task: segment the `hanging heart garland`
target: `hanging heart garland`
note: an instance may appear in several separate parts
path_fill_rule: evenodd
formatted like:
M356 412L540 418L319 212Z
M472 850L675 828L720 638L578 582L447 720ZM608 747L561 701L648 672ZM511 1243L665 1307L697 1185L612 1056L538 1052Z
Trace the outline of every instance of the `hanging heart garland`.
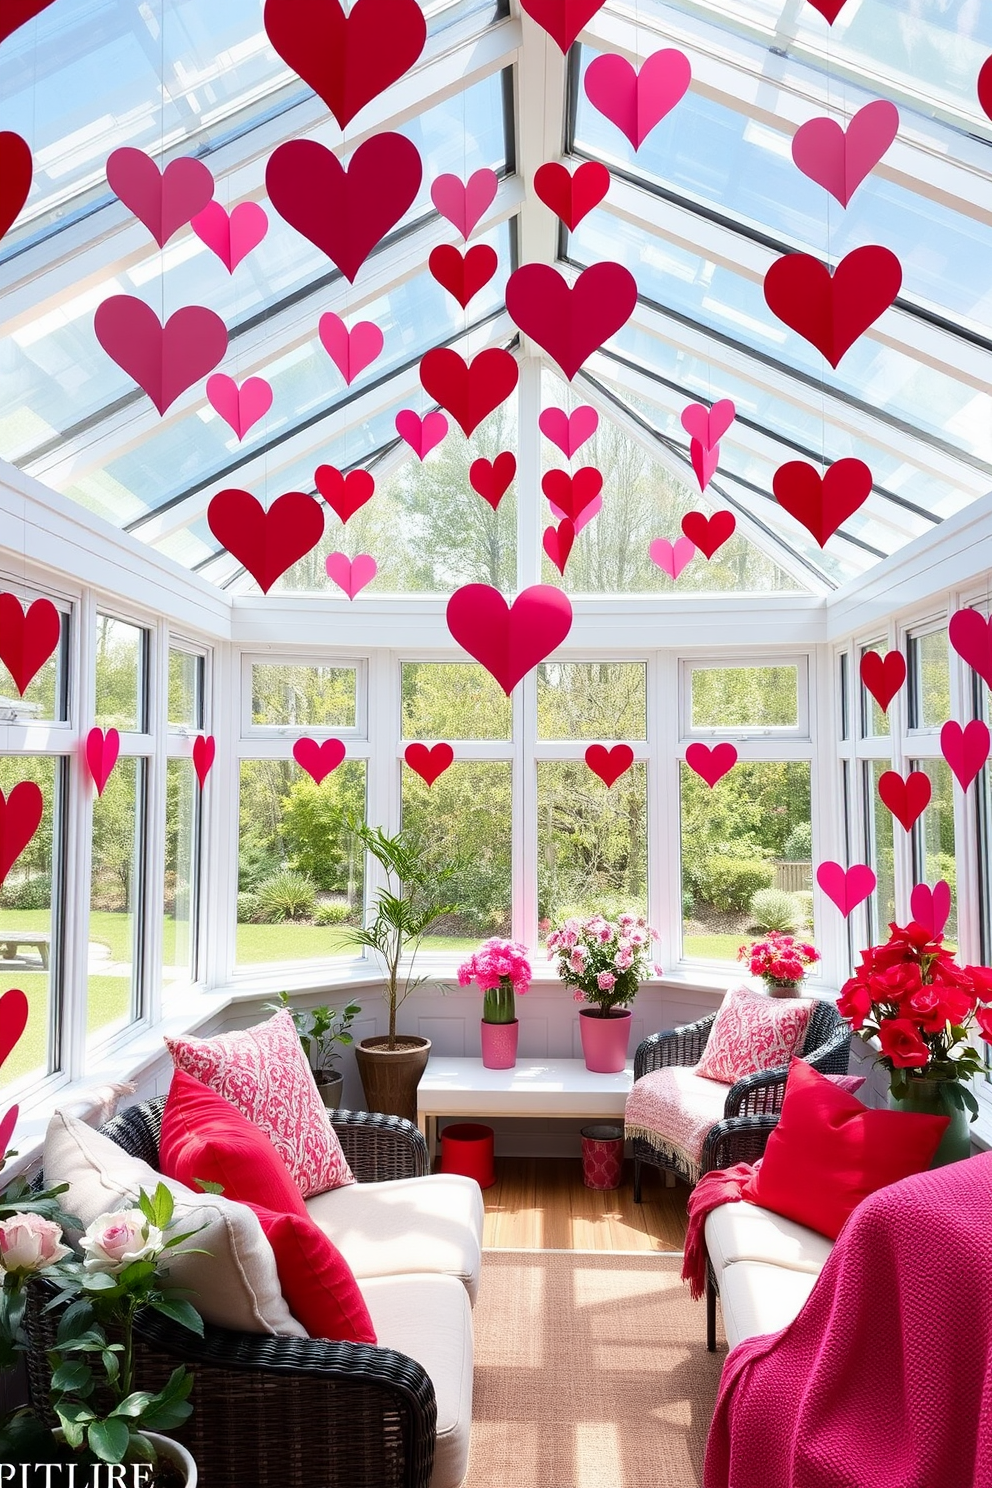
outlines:
M708 408L700 403L694 403L687 406L680 415L680 421L684 430L707 451L716 448L720 440L730 427L736 417L736 407L731 399L721 399Z
M248 201L237 204L229 213L220 202L213 200L191 218L190 224L194 232L220 260L232 275L237 266L264 240L268 230L268 217L263 207L256 202Z
M201 790L203 789L216 757L216 739L210 735L198 735L194 738L192 750L192 759L194 768Z
M882 774L878 783L878 792L880 799L893 816L908 833L929 804L932 793L931 781L923 771L912 771L905 779L896 772L891 770Z
M942 935L949 917L952 903L950 885L944 880L940 880L931 888L925 884L916 884L911 892L910 907L913 920L935 938Z
M548 470L542 477L542 491L555 508L575 524L582 514L601 493L603 484L602 474L593 466L583 466L573 474L557 469Z
M252 493L236 488L229 488L215 495L207 507L207 524L217 539L250 573L265 594L280 576L315 547L323 535L324 517L320 504L304 492L290 492L279 496L266 511Z
M580 448L595 434L599 424L599 416L595 409L587 405L582 405L567 413L562 409L553 407L542 410L538 421L540 430L563 454L570 461Z
M711 747L701 742L695 742L688 745L685 755L685 762L711 789L736 765L738 758L738 752L735 746L728 742L719 743Z
M378 566L374 557L367 554L359 554L353 559L340 552L333 552L325 559L325 567L328 577L353 601L358 593L374 579L378 571Z
M604 53L595 57L587 67L584 80L585 93L594 108L617 127L636 151L651 132L683 98L691 83L691 68L688 58L680 50L667 48L648 55L638 71L623 57L614 53Z
M773 314L818 349L834 369L848 350L894 302L902 285L902 270L898 258L887 248L868 244L847 254L832 272L813 256L800 253L785 254L771 265L764 279L764 297Z
M856 111L846 129L829 117L819 117L808 121L797 130L792 141L792 159L802 173L829 192L845 209L858 187L881 160L894 141L899 128L899 113L895 105L886 100L877 100Z
M54 604L46 598L36 599L24 610L18 597L8 591L0 594L0 659L8 670L21 697L40 669L56 650L61 634L61 618Z
M454 418L468 438L481 422L511 395L516 387L519 375L518 363L510 352L502 348L491 348L478 353L469 363L451 348L435 348L422 357L420 365L420 379L425 392Z
M696 553L696 546L688 537L682 535L674 544L668 538L655 538L649 546L649 556L652 562L673 580L677 580Z
M228 351L228 333L223 321L210 309L199 306L187 306L176 311L163 325L149 305L131 295L115 295L102 302L94 314L94 332L103 350L151 399L161 416L178 397L216 367Z
M422 417L413 410L403 410L395 416L395 427L398 434L410 447L421 461L445 438L449 427L447 419L442 412L435 410Z
M495 510L515 477L516 471L516 457L511 451L503 451L497 455L492 462L482 456L471 463L469 471L469 481L473 490Z
M634 763L634 752L630 745L619 743L610 748L598 743L587 747L584 757L588 768L600 778L609 790Z
M122 147L113 151L107 159L106 172L108 183L118 197L146 227L160 248L182 227L206 208L214 194L214 180L207 166L201 161L188 157L172 160L162 172L153 159L142 150L131 147Z
M11 131L1 131L0 136L0 240L4 236L17 219L27 200L33 179L33 161L29 146L22 137Z
M964 791L968 790L988 760L992 741L988 727L982 720L972 720L962 729L960 724L952 720L943 725L940 735L941 753Z
M550 526L544 530L542 541L543 550L562 576L574 543L576 532L574 524L568 517L563 517L557 528Z
M886 713L891 702L905 682L907 675L906 659L900 651L894 650L886 653L884 657L875 651L868 651L863 654L860 664L860 679L881 710Z
M992 615L987 619L977 610L966 608L952 614L949 623L949 637L952 647L971 668L992 688Z
M320 743L310 737L302 737L294 743L292 753L296 762L318 785L343 762L346 754L346 746L341 740L334 738L328 739Z
M876 874L869 865L856 864L847 869L835 861L825 861L817 866L816 881L822 890L841 912L845 918L876 889L877 883Z
M694 511L686 514L681 521L681 531L709 561L722 545L732 536L736 529L736 519L733 513L727 510L718 510L708 517L705 513Z
M450 766L454 759L454 751L450 743L440 742L430 747L420 741L407 745L404 754L405 761L410 768L423 779L429 789Z
M314 478L316 487L320 494L344 524L364 505L372 498L375 490L374 477L366 470L359 468L344 474L337 468L329 465L321 465L316 469Z
M85 740L84 753L86 764L97 791L98 797L102 795L119 755L120 744L119 733L114 727L104 732L100 727L94 727L88 733Z
M550 355L570 382L588 357L627 324L637 301L637 287L633 275L622 265L606 261L588 266L570 287L561 273L547 264L526 264L512 272L506 286L506 308L516 326Z
M384 337L380 328L371 321L359 321L349 331L341 317L333 312L327 312L320 317L318 325L318 335L323 347L348 386L380 356L384 345Z
M6 797L0 788L0 887L14 863L32 839L40 824L43 812L43 797L39 786L33 781L24 781L15 785Z
M4 41L7 37L50 6L55 0L5 0L0 12L0 44Z
M456 590L449 600L446 609L447 626L454 640L489 672L508 696L522 677L541 662L566 639L572 625L572 608L567 596L553 586L535 585L523 590L510 606L496 588L481 584L470 584Z
M4 992L0 999L0 1068L4 1064L20 1039L27 1025L29 1014L29 1003L26 995L21 989L11 988ZM9 1131L6 1135L0 1134L0 1160L6 1154Z
M264 378L250 377L239 386L233 378L223 373L216 373L207 378L206 391L207 400L217 413L232 428L239 440L243 440L252 427L269 412L273 399L272 387Z
M779 468L773 478L773 493L779 505L804 526L821 548L849 516L861 508L871 494L873 479L871 469L862 461L855 458L842 458L830 466L822 477L814 466L803 461L790 461Z
M566 166L558 162L549 162L539 167L534 176L535 195L554 213L570 232L574 232L579 223L606 197L610 184L610 174L608 168L600 162L590 161L578 166L571 175Z
M466 184L453 174L442 175L433 182L431 189L431 199L438 212L456 228L466 242L495 199L498 187L498 178L495 172L488 168L482 168L473 173Z
M581 31L601 8L605 0L521 0L521 7L555 42L563 54L567 53Z
M433 249L429 256L428 265L432 277L451 294L461 308L465 309L471 300L495 275L498 265L498 257L494 249L488 244L477 244L467 250L464 255L454 245L444 244Z

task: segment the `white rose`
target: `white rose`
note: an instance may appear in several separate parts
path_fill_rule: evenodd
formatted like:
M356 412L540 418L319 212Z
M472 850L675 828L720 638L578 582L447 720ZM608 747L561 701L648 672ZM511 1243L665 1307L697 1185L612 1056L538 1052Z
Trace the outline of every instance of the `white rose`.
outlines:
M33 1213L15 1215L0 1223L0 1263L7 1272L34 1273L54 1264L72 1253L71 1249L62 1243L62 1230L58 1224Z
M138 1260L156 1260L164 1248L163 1232L147 1220L140 1210L133 1209L119 1213L102 1215L91 1223L80 1241L80 1247L85 1255L84 1268L90 1272L119 1273Z

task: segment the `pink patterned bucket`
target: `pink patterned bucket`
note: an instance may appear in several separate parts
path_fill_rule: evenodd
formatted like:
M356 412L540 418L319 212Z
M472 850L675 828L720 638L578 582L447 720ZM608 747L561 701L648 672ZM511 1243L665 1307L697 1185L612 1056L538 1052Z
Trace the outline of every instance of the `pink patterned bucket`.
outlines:
M511 1023L489 1023L483 1020L480 1025L482 1060L484 1067L494 1069L512 1069L516 1063L519 1026L519 1020L514 1019Z
M624 1143L623 1128L607 1124L596 1124L581 1128L583 1181L584 1186L596 1190L614 1190L620 1186L623 1166Z

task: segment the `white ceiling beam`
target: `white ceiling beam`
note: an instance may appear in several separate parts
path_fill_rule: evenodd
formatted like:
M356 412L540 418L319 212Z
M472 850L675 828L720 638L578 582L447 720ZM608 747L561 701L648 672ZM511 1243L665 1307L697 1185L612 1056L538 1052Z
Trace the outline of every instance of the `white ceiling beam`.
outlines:
M524 199L519 216L519 246L521 263L553 264L557 256L558 220L549 208L540 201L533 188L534 174L541 164L561 159L564 147L567 82L566 62L558 47L530 16L523 14L521 20L524 42L517 65L515 95L515 135L518 173L524 185ZM529 354L536 349L528 347L524 354Z

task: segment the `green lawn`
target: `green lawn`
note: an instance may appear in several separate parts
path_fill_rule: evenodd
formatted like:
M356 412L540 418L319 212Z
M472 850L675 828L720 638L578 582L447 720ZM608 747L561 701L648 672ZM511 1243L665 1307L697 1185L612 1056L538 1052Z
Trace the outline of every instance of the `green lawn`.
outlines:
M737 963L737 953L742 941L742 936L716 933L707 935L684 936L683 953L686 958L716 960Z
M237 924L236 961L239 966L267 964L356 955L359 949L349 940L347 927L322 927L289 921L278 924ZM449 951L468 952L477 948L478 938L429 937L422 946L425 952Z

